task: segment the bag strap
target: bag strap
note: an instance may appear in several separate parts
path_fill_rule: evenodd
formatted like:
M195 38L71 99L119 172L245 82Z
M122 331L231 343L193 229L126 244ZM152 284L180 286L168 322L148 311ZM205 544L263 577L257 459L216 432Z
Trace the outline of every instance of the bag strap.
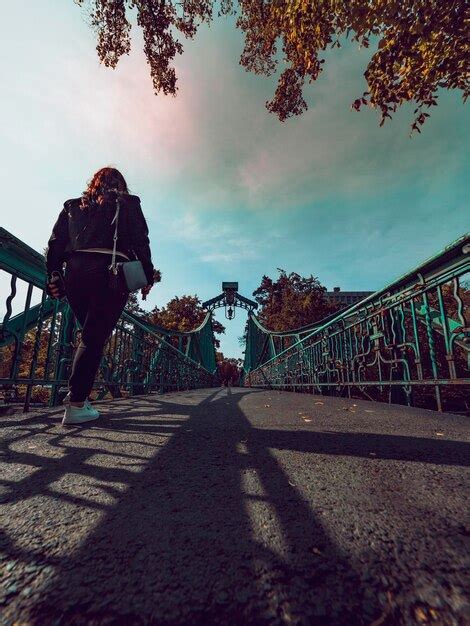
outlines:
M118 195L116 198L116 212L111 224L115 223L115 229L113 237L113 243L112 262L110 268L114 274L117 274L116 257L117 244L118 234L118 224L120 208L120 198Z

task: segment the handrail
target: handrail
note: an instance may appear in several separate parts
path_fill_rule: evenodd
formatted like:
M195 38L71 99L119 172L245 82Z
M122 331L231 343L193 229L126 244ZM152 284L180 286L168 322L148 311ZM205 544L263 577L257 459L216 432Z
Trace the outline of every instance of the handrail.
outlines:
M289 332L296 341L273 356L265 347L269 345L261 337L276 337L278 333L266 329L252 313L248 322L255 330L250 334L252 345L246 349L245 379L250 385L298 389L303 388L350 394L352 389L358 389L364 394L366 388L376 387L382 393L387 387L388 401L399 396L398 392L390 393L391 387L402 387L402 400L411 403L420 394L411 391L413 387L433 386L437 409L442 409L442 389L461 387L463 397L470 380L468 369L470 338L470 323L468 319L468 291L459 281L470 269L470 234L466 233L440 252L361 301L315 324L308 334L300 338L299 333ZM461 292L465 292L467 300L463 301Z
M184 332L179 333L186 336L197 333L202 331L206 325L210 322L212 318L212 313L208 312L199 326L192 330Z
M67 378L80 329L66 301L58 302L48 297L45 292L46 271L44 257L5 229L0 228L0 270L10 275L10 292L6 299L6 312L0 324L0 389L3 388L5 401L22 402L26 411L35 400L55 405L59 402ZM198 328L188 333L180 333L161 328L125 309L107 345L100 369L100 380L97 384L99 397L109 392L114 396L124 392L132 394L156 390L161 392L173 389L213 386L216 382L215 368L208 369L205 365L215 363L214 339L210 319L206 319ZM26 301L21 312L12 315L19 279L27 285ZM190 354L184 352L170 342L175 336L196 344L199 349ZM31 305L34 287L40 290L41 299L39 304Z
M43 288L45 276L44 256L39 253L5 229L0 226L0 268L13 275L39 288Z
M357 312L376 300L390 292L393 289L409 283L404 283L405 279L411 278L411 276L419 274L426 275L426 270L434 266L440 255L439 254L432 257L420 265L411 272L406 273L390 284L349 307L331 315L315 323L315 327L312 333L298 341L285 350L274 357L274 359L293 349L323 330L327 327ZM452 252L457 258L461 258L465 269L470 268L470 260L466 255L470 253L470 249L465 250L466 246L470 246L470 233L464 235L445 248L441 254L448 252ZM249 316L258 327L267 334L278 335L277 331L271 331L265 328L259 321L253 313ZM283 334L301 334L301 329L290 331L283 331ZM308 330L310 326L305 326L304 329ZM461 253L456 256L456 252Z

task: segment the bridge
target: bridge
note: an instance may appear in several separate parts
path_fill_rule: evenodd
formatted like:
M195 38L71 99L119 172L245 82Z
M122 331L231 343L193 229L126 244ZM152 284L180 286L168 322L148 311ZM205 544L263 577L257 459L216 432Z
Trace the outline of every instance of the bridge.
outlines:
M124 313L106 348L95 392L102 419L88 428L62 428L60 403L80 330L65 302L51 301L44 292L43 257L8 232L0 229L0 270L9 277L0 337L2 405L0 624L329 624L463 624L468 617L464 556L469 541L463 504L468 493L469 438L468 434L470 326L468 318L469 238L468 234L396 281L357 304L312 325L294 330L273 331L262 326L253 302L239 294L235 284L227 284L221 295L208 302L204 323L188 334L156 327L130 311ZM211 317L215 306L242 307L248 312L243 380L240 388L219 388Z

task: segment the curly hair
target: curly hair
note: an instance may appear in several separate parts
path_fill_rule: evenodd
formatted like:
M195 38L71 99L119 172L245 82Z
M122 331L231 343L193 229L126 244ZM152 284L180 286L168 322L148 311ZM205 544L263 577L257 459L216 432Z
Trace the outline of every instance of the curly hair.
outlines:
M117 169L110 167L106 167L100 169L94 174L89 183L86 190L82 193L81 209L87 208L92 204L101 206L106 200L110 192L114 192L129 193L126 181L121 173Z

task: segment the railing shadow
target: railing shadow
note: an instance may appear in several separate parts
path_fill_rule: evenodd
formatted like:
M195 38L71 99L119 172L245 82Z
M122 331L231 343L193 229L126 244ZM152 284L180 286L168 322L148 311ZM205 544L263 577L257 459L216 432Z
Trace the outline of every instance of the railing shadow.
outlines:
M372 598L349 559L326 532L312 504L292 482L275 454L279 450L365 458L373 451L375 458L448 465L469 465L469 443L385 434L255 428L242 410L245 396L259 392L227 389L176 396L136 398L111 404L99 423L86 429L59 427L60 412L39 416L22 416L3 442L2 460L20 472L1 477L2 500L16 516L36 514L40 500L40 538L24 541L25 530L11 530L0 537L0 544L7 558L26 566L52 567L51 575L12 617L24 619L33 624L265 624L297 622L308 624L367 624L382 614L381 598ZM71 539L59 524L66 524L69 512L80 520L70 519L72 549L57 550L54 545Z
M27 619L34 624L128 623L133 624L269 624L301 619L306 623L351 624L364 611L362 593L356 572L323 528L320 521L270 451L272 433L254 430L239 404L247 392L221 390L203 398L197 406L170 403L170 397L156 407L152 421L140 415L136 404L131 412L105 417L101 425L77 434L75 442L54 433L55 444L67 453L61 458L47 461L39 470L11 491L12 500L50 494L49 485L68 472L97 479L100 483L125 485L125 490L110 489L109 499L94 505L101 508L101 518L76 551L61 558L49 558L55 570L46 587L26 605ZM106 436L115 425L126 440L120 439L116 457L130 445L141 445L143 436L163 433L167 415L187 416L166 443L142 461L141 471L129 471L114 464L112 453L105 468L87 463L100 449L86 445L86 440ZM16 552L13 545L10 557L33 560L41 553ZM371 618L380 608L369 602L367 611ZM28 459L20 455L19 462L28 463Z

